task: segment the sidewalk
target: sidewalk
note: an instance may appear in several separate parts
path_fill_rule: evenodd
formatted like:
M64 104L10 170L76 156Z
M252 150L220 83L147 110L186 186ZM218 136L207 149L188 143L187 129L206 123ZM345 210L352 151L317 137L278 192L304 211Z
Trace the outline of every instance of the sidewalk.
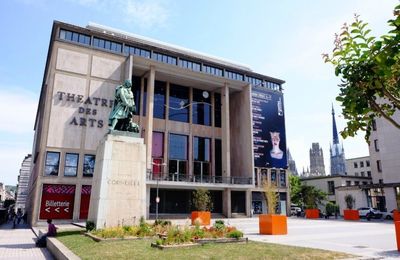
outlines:
M7 223L0 226L0 259L33 259L37 260L42 259L53 259L53 258L46 248L39 248L35 247L35 243L36 237L28 225L20 224L14 230L12 227L12 223Z

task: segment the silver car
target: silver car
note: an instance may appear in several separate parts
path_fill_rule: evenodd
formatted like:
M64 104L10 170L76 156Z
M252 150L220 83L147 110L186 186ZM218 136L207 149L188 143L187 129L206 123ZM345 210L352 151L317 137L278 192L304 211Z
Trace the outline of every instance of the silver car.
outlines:
M363 208L358 208L359 216L367 218L368 217L378 219L382 217L382 212L380 212L377 208L367 207L361 207Z

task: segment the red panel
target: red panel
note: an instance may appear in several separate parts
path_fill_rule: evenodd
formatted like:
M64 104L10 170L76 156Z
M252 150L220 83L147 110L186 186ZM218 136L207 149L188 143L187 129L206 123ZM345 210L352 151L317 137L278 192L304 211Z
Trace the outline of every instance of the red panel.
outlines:
M91 185L83 185L82 188L81 196L80 209L80 219L86 219L88 218L88 214L90 202L91 189Z
M75 191L75 185L63 185L43 184L42 196L40 214L39 219L72 219L73 215L73 210Z

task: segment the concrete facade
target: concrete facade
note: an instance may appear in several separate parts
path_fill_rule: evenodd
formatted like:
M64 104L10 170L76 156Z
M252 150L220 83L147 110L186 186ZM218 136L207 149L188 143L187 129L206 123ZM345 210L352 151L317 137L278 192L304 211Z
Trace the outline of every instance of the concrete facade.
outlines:
M371 163L370 156L363 156L365 157L352 158L346 159L346 175L350 176L354 176L359 177L357 176L364 177L372 177L371 168Z
M115 87L128 78L134 81L134 91L138 112L133 119L140 127L141 136L146 146L146 197L150 216L155 203L151 197L159 190L171 195L192 191L200 187L214 191L221 208L221 213L228 217L235 213L250 216L252 201L252 191L261 191L260 170L282 172L279 189L283 197L289 198L287 173L284 169L254 168L253 150L251 96L253 83L244 79L258 78L266 90L272 93L281 93L283 81L255 73L248 67L165 44L145 39L126 33L100 26L91 25L85 28L59 22L55 22L53 28L35 125L29 201L31 221L33 226L45 216L43 200L44 190L50 194L55 190L65 192L65 200L73 198L69 203L73 208L68 219L77 220L81 219L86 206L84 198L93 182L93 178L84 173L86 165L85 156L94 156L100 141L107 133L108 117L113 104ZM195 174L194 137L207 138L210 142L210 153L209 172L205 182ZM177 97L169 95L176 85L184 86L189 93L187 108L188 112L188 122L170 120L170 99ZM172 134L186 137L187 145L184 175L171 171L170 148L169 140ZM194 93L196 89L207 92L211 100L211 125L205 125L193 123L194 106ZM186 60L199 64L201 68L208 66L226 71L233 71L243 76L242 81L177 65ZM165 84L164 117L154 116L157 105L156 82ZM133 46L142 52L128 53L92 45L100 39L117 48L119 43L124 51L126 47ZM162 133L161 156L154 158L153 151L154 133ZM92 44L84 44L83 42L64 39L66 33L76 34L87 37ZM152 58L160 54L177 59L174 64ZM220 126L216 126L216 113L220 106ZM161 203L172 207L164 196ZM221 152L221 159L215 158L218 148ZM154 174L155 166L161 175ZM290 205L287 198L284 205ZM220 96L220 104L215 103ZM173 199L179 200L180 194ZM70 176L71 167L74 175ZM173 202L179 206L180 201ZM53 161L58 158L57 165ZM71 157L79 159L71 161Z

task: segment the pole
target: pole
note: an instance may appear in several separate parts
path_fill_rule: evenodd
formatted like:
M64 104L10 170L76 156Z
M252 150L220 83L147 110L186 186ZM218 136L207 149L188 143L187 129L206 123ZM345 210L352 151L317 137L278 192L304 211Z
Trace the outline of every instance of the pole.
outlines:
M158 219L158 212L159 196L159 176L157 176L157 180L156 195L156 222Z

